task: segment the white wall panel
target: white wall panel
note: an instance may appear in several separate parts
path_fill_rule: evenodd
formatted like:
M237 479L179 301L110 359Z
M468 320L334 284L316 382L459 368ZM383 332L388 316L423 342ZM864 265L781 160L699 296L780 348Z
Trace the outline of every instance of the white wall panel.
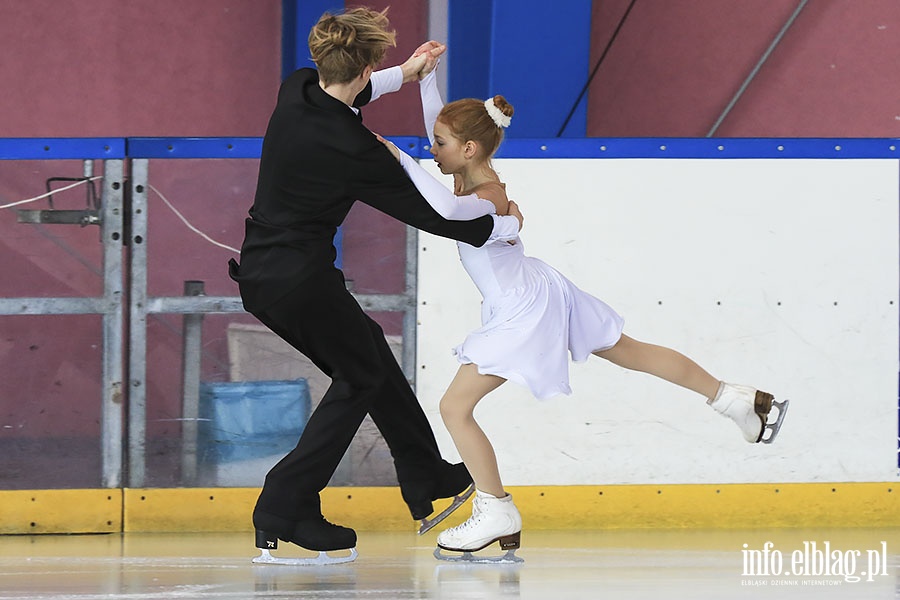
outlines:
M698 395L644 374L624 371L597 358L571 368L573 395L537 402L526 389L509 382L484 400L475 414L495 445L505 483L512 485L561 484L862 481L897 480L898 372L898 164L897 160L755 159L497 159L494 163L526 218L522 236L527 253L551 263L581 287L612 305L626 320L626 334L683 351L720 379L757 386L793 403L777 443L747 445L734 424L713 412ZM479 324L479 295L460 265L454 242L421 233L419 259L419 317L417 389L446 456L458 456L440 419L437 402L458 367L450 349ZM442 177L429 160L430 171Z

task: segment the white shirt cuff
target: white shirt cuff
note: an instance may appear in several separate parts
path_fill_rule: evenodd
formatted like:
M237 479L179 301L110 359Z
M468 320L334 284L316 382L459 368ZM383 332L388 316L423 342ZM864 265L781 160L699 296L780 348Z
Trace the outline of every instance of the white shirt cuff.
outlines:
M515 216L507 215L499 216L501 215L491 214L494 221L494 227L492 232L487 241L505 241L517 239L519 232L519 221Z
M372 95L370 101L371 102L385 94L398 91L403 86L403 74L400 65L396 66L374 72L370 79L372 86Z

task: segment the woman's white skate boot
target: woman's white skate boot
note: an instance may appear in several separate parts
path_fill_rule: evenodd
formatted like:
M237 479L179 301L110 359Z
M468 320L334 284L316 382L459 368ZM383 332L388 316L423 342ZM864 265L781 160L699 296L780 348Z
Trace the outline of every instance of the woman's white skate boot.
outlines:
M718 412L727 417L731 418L740 428L745 439L751 443L761 442L766 443L772 443L780 430L789 402L788 400L780 402L774 400L774 395L760 391L748 386L737 385L721 382L715 398L708 401L709 405ZM777 414L774 421L769 422L769 416L773 406L777 407Z
M505 562L523 562L523 559L516 557L515 552L520 546L520 541L522 522L521 517L510 494L501 499L476 489L472 516L460 525L441 532L437 539L438 548L434 550L434 556L440 560L490 563ZM500 556L478 556L471 554L490 545L495 542L499 542L501 549L508 551ZM459 556L442 554L441 549L456 552L462 552Z

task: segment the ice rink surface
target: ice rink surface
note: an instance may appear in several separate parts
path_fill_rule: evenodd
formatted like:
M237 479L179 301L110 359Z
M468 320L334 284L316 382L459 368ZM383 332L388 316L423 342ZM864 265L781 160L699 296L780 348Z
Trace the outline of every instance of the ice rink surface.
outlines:
M508 599L553 600L612 598L639 599L817 598L900 599L900 529L835 529L524 531L518 555L526 560L522 565L459 564L437 561L432 555L436 534L359 531L358 560L344 565L306 567L251 564L254 555L253 534L128 534L47 536L0 536L0 600L13 599L247 599L290 598L317 599ZM277 552L281 556L301 554L286 547Z

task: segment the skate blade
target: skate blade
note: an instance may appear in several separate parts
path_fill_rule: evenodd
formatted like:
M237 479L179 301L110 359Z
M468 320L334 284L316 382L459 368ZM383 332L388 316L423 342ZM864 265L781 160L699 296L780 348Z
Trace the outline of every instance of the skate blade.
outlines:
M773 399L773 405L778 411L775 421L771 423L767 422L764 427L764 430L760 441L766 444L770 444L774 441L781 429L789 404L789 400L785 400L781 402L775 401Z
M420 526L418 530L418 535L422 535L433 528L445 519L462 505L475 491L475 484L473 483L465 490L460 494L454 497L450 505L432 519L425 518L420 521Z
M495 556L487 556L477 555L470 551L462 551L461 554L444 554L439 546L434 550L433 554L436 559L449 562L480 564L516 564L525 562L522 558L515 556L516 548L510 549L503 555Z
M260 555L251 559L254 564L266 564L290 566L316 566L338 564L352 562L357 558L358 553L354 547L349 549L350 554L346 556L332 556L321 550L316 557L299 558L286 558L272 556L270 550L266 549L260 549Z

